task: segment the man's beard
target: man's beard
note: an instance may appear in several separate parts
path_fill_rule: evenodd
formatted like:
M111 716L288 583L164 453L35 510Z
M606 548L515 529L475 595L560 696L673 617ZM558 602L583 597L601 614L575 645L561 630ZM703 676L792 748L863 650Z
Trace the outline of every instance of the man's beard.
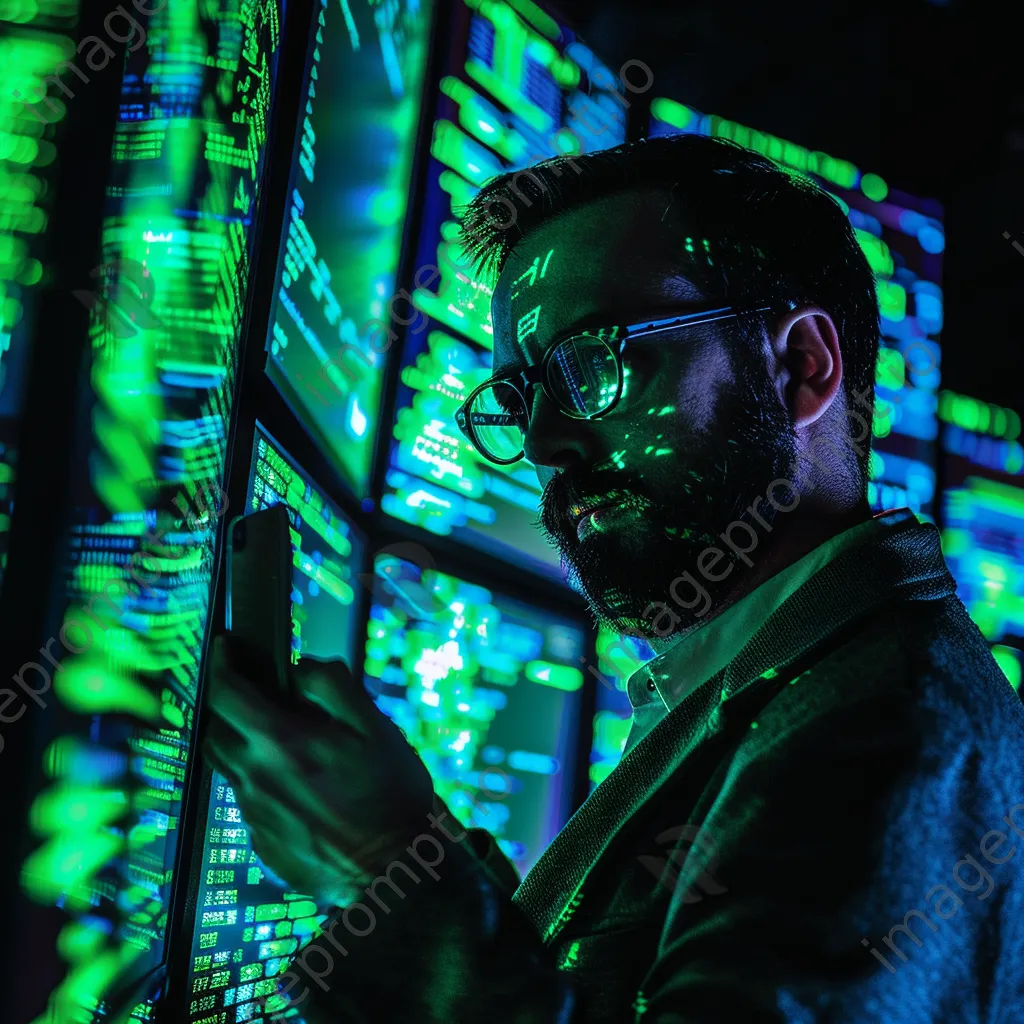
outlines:
M674 449L680 475L659 489L675 488L675 493L653 493L652 484L627 468L620 471L562 471L549 480L542 496L540 526L561 553L563 568L571 585L585 597L597 622L619 633L651 639L677 633L695 624L739 583L749 568L720 536L734 522L749 523L761 542L765 531L748 511L755 500L758 517L771 526L779 512L764 498L769 484L791 473L796 453L794 431L788 414L763 370L759 376L738 365L739 383L720 392L716 415L706 434L678 439ZM627 492L614 515L614 530L587 529L582 541L568 512L572 506L614 490ZM673 598L672 583L687 571L711 598L688 609ZM726 557L702 562L710 573L724 578L714 583L698 570L698 557L708 547L718 548ZM788 504L794 500L781 485L773 494L777 503ZM736 546L750 547L746 530L736 531ZM685 602L692 588L682 584ZM667 606L672 615L659 614Z

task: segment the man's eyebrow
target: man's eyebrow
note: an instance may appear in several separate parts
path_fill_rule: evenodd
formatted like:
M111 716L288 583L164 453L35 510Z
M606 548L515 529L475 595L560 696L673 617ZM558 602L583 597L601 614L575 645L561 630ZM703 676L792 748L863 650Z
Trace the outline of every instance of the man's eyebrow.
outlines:
M643 323L652 319L699 311L703 305L695 298L689 301L681 299L666 303L663 309L657 309L659 303L655 301L633 308L626 312L594 311L581 315L548 337L541 350L546 352L554 343L587 330L597 328L608 328ZM492 376L500 376L520 371L527 365L517 360L503 363L500 367L492 367Z

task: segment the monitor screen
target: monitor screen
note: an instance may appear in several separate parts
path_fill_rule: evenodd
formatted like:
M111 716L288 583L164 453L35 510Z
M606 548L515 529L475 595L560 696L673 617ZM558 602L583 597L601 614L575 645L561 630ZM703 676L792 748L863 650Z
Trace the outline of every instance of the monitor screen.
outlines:
M943 485L941 515L943 553L957 584L957 594L992 648L993 654L1015 689L1019 689L1024 661L1024 449L1018 439L1021 419L1012 411L1002 410L969 397L943 392L941 397L943 464ZM1003 423L1016 421L1016 430L991 429L986 433L960 424L980 427L983 421L977 413L994 409L1003 415Z
M270 874L253 852L248 831L228 781L213 772L196 901L189 983L189 1024L220 1020L225 1009L233 1022L259 1018L263 1010L280 1010L282 1019L298 1018L298 1008L285 1009L286 997L275 995L278 973L284 969L298 947L313 935L322 919L309 896L289 891ZM257 426L247 500L247 513L283 502L288 509L294 547L292 606L294 657L341 658L350 664L356 647L358 604L353 586L364 556L364 544L355 529L261 427Z
M320 0L295 148L267 347L267 372L319 447L334 463L342 479L358 498L367 497L380 412L381 390L390 337L389 319L394 303L427 53L432 0L358 0L341 4Z
M578 727L583 679L583 631L577 623L506 598L488 589L383 553L375 561L374 599L368 623L365 668L366 684L382 710L400 726L431 772L437 793L463 825L481 826L491 832L522 875L529 870L574 810Z
M174 894L184 787L216 561L218 520L227 509L222 477L251 263L259 220L281 35L281 4L229 0L213 5L153 7L148 33L129 48L124 62L93 292L76 294L91 310L86 453L73 484L67 577L64 582L53 698L44 728L59 731L46 754L47 785L35 799L32 813L45 823L21 873L22 886L38 904L60 907L71 919L57 946L63 980L50 987L51 1016L120 1018L147 978L151 987L166 959L168 917ZM51 932L50 923L25 935Z
M942 256L945 245L942 207L937 201L913 197L892 188L877 174L863 172L851 163L716 116L701 113L674 100L658 97L651 102L650 136L695 133L727 138L811 179L832 194L849 218L852 228L875 275L881 315L882 338L876 369L876 395L871 419L872 443L868 495L871 506L879 510L907 506L924 519L934 519L938 425L937 406L941 356L939 335L943 327Z
M404 349L398 404L382 506L388 514L558 578L558 557L536 528L540 490L534 469L525 461L504 468L481 460L455 427L454 413L473 386L490 374L491 360L490 282L475 277L456 244L460 210L487 179L504 170L517 170L544 158L610 147L625 140L627 99L618 77L567 31L537 9L534 21L528 21L531 6L467 1L465 40L436 96L426 201L418 236L417 273L410 289L419 316L409 326Z

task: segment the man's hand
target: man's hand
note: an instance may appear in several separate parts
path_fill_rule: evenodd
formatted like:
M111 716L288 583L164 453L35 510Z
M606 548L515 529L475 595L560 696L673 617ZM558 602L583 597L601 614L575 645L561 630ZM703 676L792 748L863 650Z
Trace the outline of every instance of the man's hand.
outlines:
M406 849L412 838L423 831L424 819L433 807L433 785L427 770L400 730L377 707L343 662L305 659L292 669L303 699L298 707L287 707L232 669L230 637L217 637L213 646L208 701L211 713L203 751L213 766L230 780L257 853L265 865L300 892L311 894L321 906L343 905Z

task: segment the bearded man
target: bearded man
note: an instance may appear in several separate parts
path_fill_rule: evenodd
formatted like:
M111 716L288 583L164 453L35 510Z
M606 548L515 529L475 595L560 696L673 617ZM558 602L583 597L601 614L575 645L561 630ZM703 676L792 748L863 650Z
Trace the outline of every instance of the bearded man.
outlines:
M775 1022L1004 1022L1024 1020L1024 900L1017 846L1024 838L1024 711L958 598L934 529L905 508L872 516L866 494L879 324L874 278L841 206L811 182L727 142L684 134L541 164L487 183L464 217L466 249L493 273L494 375L466 398L458 423L479 455L501 465L528 458L544 486L540 524L560 550L567 577L602 623L646 643L652 656L627 683L635 718L622 761L572 818L522 883L486 831L462 829L435 797L426 768L340 664L302 665L307 703L298 709L277 708L231 669L229 652L219 646L212 688L211 759L234 781L259 854L298 890L320 894L330 918L286 975L281 996L310 1024L348 1021L701 1024Z

